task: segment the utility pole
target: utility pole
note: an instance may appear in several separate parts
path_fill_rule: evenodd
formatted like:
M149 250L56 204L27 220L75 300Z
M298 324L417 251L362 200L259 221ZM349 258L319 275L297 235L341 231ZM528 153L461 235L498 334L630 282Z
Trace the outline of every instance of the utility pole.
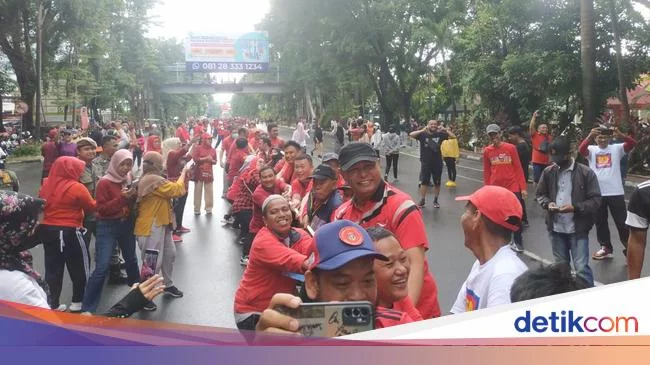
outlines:
M40 133L42 109L42 52L42 27L43 7L42 0L38 0L37 23L37 68L36 72L37 80L37 88L36 99L34 107L35 116L34 125L35 128L34 133L36 139L40 139Z

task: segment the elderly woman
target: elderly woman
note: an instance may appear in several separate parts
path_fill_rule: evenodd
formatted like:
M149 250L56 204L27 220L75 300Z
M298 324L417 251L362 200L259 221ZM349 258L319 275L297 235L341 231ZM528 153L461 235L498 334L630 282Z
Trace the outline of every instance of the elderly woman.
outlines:
M127 150L123 149L118 151L112 156L106 175L101 178L97 184L96 191L97 210L96 214L97 222L95 247L96 253L96 268L88 280L83 301L82 311L93 313L97 311L105 279L108 272L111 254L117 242L124 258L128 284L132 285L140 281L135 248L135 237L133 233L133 222L131 218L131 206L135 199L136 190L129 186L131 182L131 171L133 167L133 155Z
M45 202L27 195L10 192L0 191L0 219L3 223L0 227L0 300L50 309L48 298L48 285L32 267L32 257L28 250L34 247L40 242L35 235L42 215ZM164 287L161 286L162 278L156 275L141 284L134 284L133 289L137 288L140 290L132 290L118 303L111 308L105 315L111 317L127 317L141 309L143 305L163 291Z
M138 204L137 215L134 232L143 257L147 249L157 250L159 254L156 267L156 272L161 271L165 281L165 293L177 298L182 297L183 293L173 285L172 275L176 251L172 238L172 234L175 222L172 207L172 200L185 195L185 177L188 169L184 168L176 182L169 181L163 177L163 159L161 154L153 151L146 153L143 157L143 175L138 183L137 192L137 200ZM155 303L151 302L146 305L144 309L151 311L157 309Z
M41 188L40 197L46 201L44 209L44 219L40 231L44 246L45 270L45 279L51 290L50 305L52 309L66 310L66 306L59 303L62 287L64 268L67 267L73 285L72 302L70 306L70 311L80 311L89 272L90 263L88 249L89 243L84 241L83 234L85 230L83 226L84 214L93 212L96 208L96 203L85 186L78 181L85 168L84 162L74 157L62 156L55 161L48 177Z
M291 228L292 214L288 201L280 195L271 195L264 202L262 209L265 227L261 229L253 241L248 264L235 295L234 311L237 328L245 330L254 330L262 312L268 306L273 295L277 293L295 293L296 281L285 274L290 273L304 273L308 268L308 258L312 249L312 239L304 230Z

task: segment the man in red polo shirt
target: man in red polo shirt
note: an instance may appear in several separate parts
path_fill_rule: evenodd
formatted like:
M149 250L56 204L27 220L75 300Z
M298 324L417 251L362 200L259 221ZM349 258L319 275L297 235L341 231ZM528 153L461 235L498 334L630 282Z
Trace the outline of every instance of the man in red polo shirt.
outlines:
M283 151L284 149L284 159L277 163L275 167L275 171L280 179L289 184L293 181L294 177L294 168L295 158L300 152L302 150L300 145L295 141L290 140L284 144Z
M278 137L279 133L279 129L277 125L278 124L268 124L267 129L271 143L272 147L283 149L285 141Z
M550 144L553 140L548 131L549 129L547 123L541 123L537 124L536 121L539 116L539 111L535 111L532 117L529 125L529 129L532 145L532 159L531 159L533 166L533 180L536 185L539 182L542 172L550 163L549 155L550 151Z
M291 202L292 208L298 208L302 200L307 194L312 180L310 177L313 171L313 163L311 158L308 154L301 153L296 158L294 162L294 178L291 185L292 187L292 200Z
M425 252L428 248L428 242L425 226L420 212L410 196L390 185L383 180L378 156L372 147L365 143L350 143L342 148L339 154L339 159L343 175L353 193L353 198L343 203L334 213L337 220L346 219L357 223L366 228L380 225L392 232L396 237L404 249L411 262L411 270L408 282L408 288L409 296L420 312L423 318L427 319L440 316L440 309L437 296L437 285L429 270Z
M495 124L489 124L486 130L491 143L484 149L483 160L484 181L485 185L494 185L503 187L509 190L515 194L519 200L523 208L524 204L523 202L527 195L527 185L516 147L509 143L502 142L501 137L501 131L499 126ZM517 252L523 252L522 231L521 227L514 233L511 248Z

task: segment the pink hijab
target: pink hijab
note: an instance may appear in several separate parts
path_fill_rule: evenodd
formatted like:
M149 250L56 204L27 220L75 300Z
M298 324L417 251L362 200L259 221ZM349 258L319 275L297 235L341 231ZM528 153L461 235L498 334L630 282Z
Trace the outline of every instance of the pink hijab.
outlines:
M115 152L111 158L106 174L102 177L112 182L121 184L130 182L131 178L131 173L129 172L126 176L122 177L118 172L118 168L120 164L126 160L133 160L132 153L128 150L122 149Z

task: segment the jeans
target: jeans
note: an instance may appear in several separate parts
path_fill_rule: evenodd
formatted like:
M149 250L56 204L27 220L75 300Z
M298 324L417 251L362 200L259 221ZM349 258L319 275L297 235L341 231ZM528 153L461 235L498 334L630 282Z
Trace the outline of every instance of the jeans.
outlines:
M244 241L242 252L242 257L248 256L250 251L253 238L249 230L250 223L252 219L253 212L249 209L243 210L234 214L235 217L240 226L240 234L238 239L243 239Z
M556 263L565 263L569 265L573 260L573 265L578 277L584 279L590 286L594 286L594 280L592 271L589 265L589 243L588 234L569 234L563 233L549 232L555 264Z
M133 233L133 224L119 219L105 219L97 221L96 246L96 256L95 257L96 265L95 269L88 280L83 300L82 311L86 311L94 313L97 311L105 279L108 273L111 256L117 242L121 250L125 260L125 267L127 274L129 286L140 281L139 272L135 248L136 245Z
M618 196L603 196L601 203L596 215L596 224L597 238L600 245L604 246L613 251L610 232L608 222L608 208L611 213L619 235L619 237L625 249L627 249L627 243L629 232L629 230L625 223L627 213L625 201L623 194Z
M533 177L533 181L536 183L538 183L541 177L541 175L543 171L548 165L536 163L533 163L533 172L534 176Z
M519 229L515 232L513 234L513 241L520 246L524 247L523 246L522 230L523 230L522 226L519 226ZM525 205L521 192L517 192L513 194L515 194L519 201L522 206L522 209L526 210L525 209Z

